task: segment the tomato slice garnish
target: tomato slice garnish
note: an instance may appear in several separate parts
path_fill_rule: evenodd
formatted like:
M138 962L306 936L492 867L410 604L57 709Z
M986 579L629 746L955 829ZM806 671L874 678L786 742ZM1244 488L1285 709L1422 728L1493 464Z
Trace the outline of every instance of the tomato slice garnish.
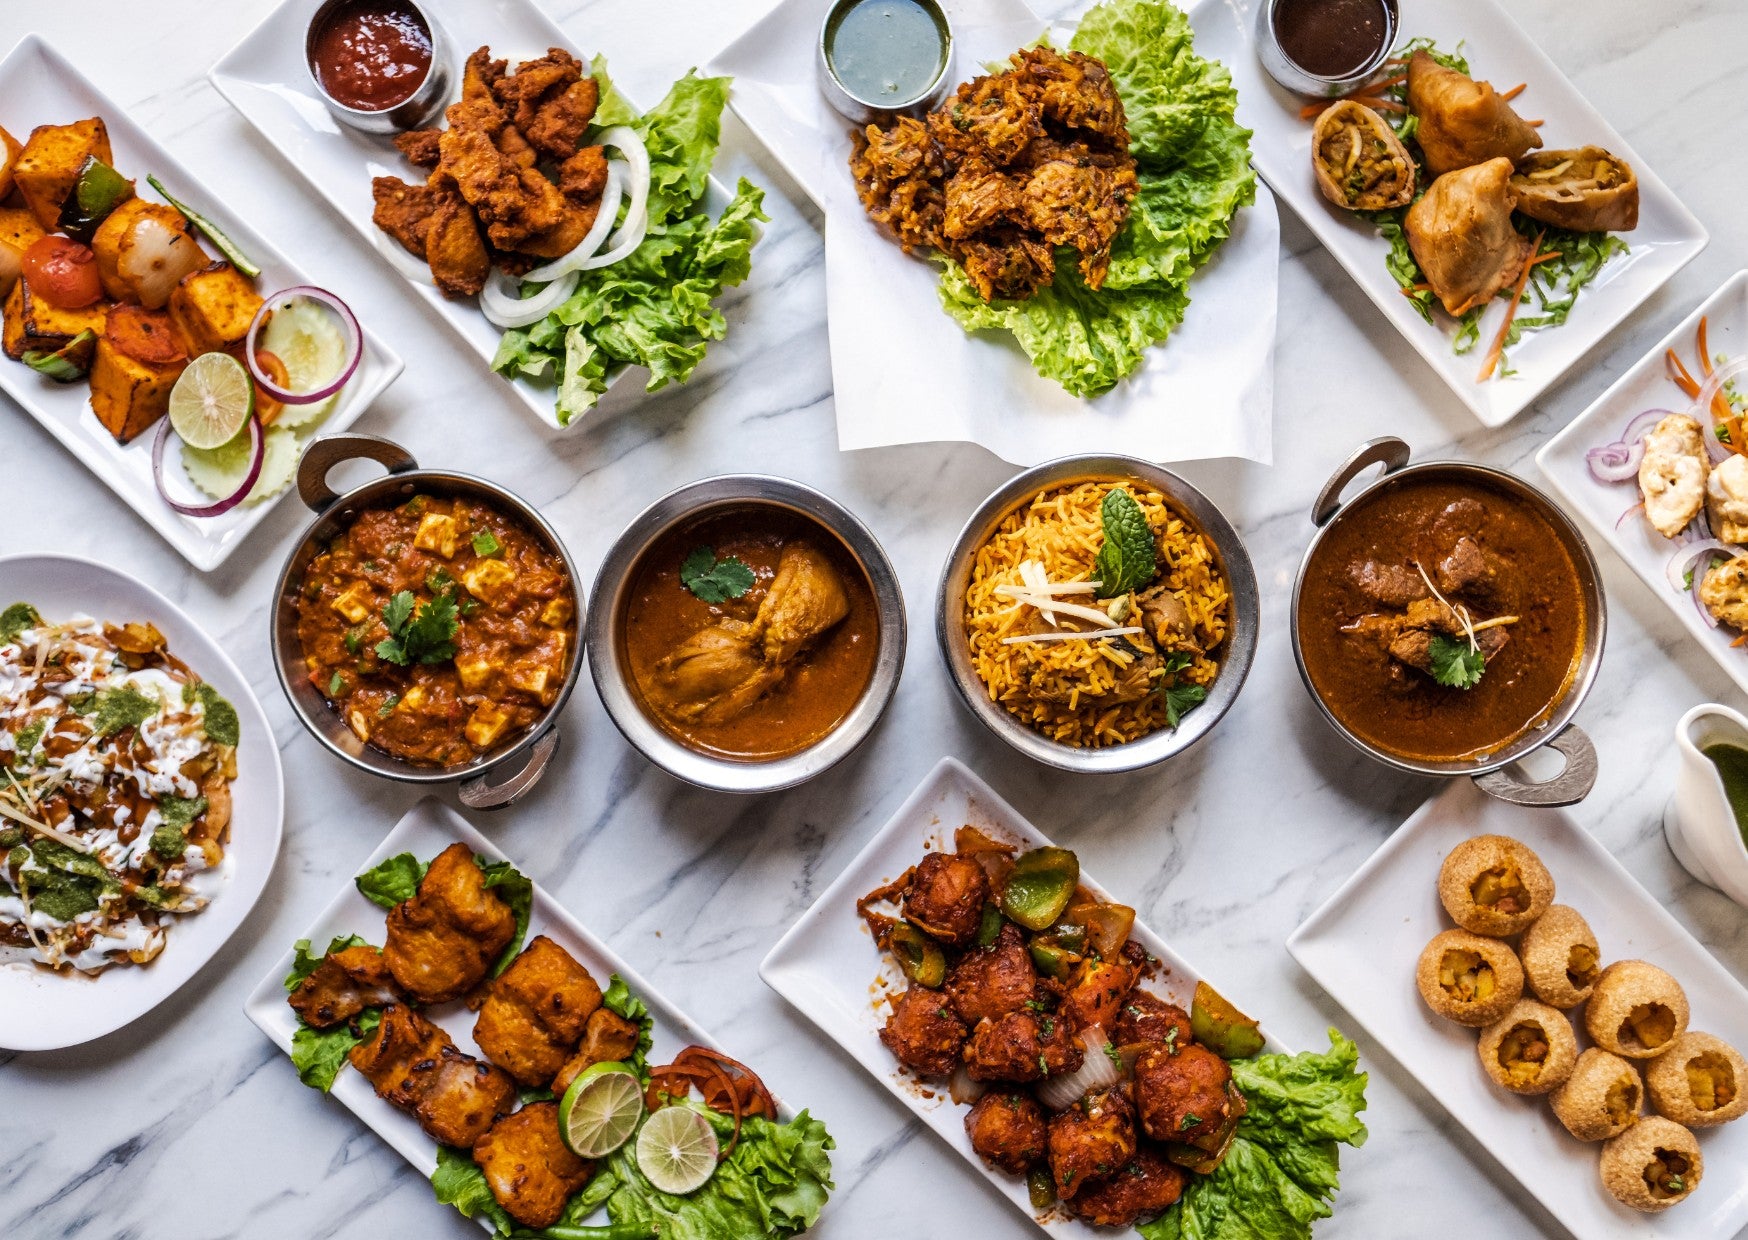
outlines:
M22 274L32 294L60 309L76 309L92 305L103 297L103 288L92 250L64 236L51 235L39 239L26 250L22 259Z

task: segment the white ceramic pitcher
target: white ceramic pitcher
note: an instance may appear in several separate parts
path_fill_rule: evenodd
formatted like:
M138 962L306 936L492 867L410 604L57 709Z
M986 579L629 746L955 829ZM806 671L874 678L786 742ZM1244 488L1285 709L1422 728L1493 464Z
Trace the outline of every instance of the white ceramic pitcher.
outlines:
M1723 741L1748 748L1748 718L1726 706L1704 703L1689 710L1676 724L1675 735L1679 764L1674 794L1664 811L1664 835L1678 860L1693 876L1748 908L1748 848L1715 764L1701 752L1702 747Z

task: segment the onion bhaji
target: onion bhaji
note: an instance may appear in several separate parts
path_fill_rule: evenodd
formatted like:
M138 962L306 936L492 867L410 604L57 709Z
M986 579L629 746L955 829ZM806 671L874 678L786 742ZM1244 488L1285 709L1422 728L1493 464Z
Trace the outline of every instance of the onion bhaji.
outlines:
M960 263L985 300L1027 298L1054 279L1057 249L1074 250L1080 275L1090 288L1101 288L1109 267L1111 244L1126 222L1138 183L1122 102L1104 64L1081 53L1035 47L1013 54L1009 70L967 81L925 121L901 116L885 127L872 124L854 135L851 168L865 211L907 250L930 247Z

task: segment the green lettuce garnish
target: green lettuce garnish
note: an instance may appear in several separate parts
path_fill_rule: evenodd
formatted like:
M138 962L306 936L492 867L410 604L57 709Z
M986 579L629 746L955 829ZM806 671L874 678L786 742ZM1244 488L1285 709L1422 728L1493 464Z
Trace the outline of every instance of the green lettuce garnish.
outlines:
M1136 1227L1143 1240L1310 1240L1312 1221L1331 1216L1330 1202L1338 1188L1339 1144L1362 1146L1369 1134L1357 1114L1365 1108L1366 1073L1359 1072L1357 1047L1335 1029L1329 1029L1331 1048L1327 1053L1271 1054L1232 1062L1233 1081L1245 1095L1250 1110L1240 1121L1229 1153L1212 1175L1193 1177L1180 1202L1156 1220Z
M999 328L1012 332L1038 371L1077 396L1094 396L1106 391L1141 365L1147 348L1165 339L1182 321L1189 304L1188 280L1228 235L1236 209L1254 202L1256 180L1249 163L1249 132L1235 121L1237 95L1225 66L1195 55L1188 16L1166 0L1107 0L1084 15L1068 47L1105 62L1124 104L1140 182L1128 222L1113 244L1110 268L1102 289L1088 289L1072 257L1059 256L1054 282L1026 300L985 302L957 264L947 262L939 289L943 306L967 331Z
M498 894L509 906L515 918L515 933L491 971L493 977L501 975L519 952L529 927L533 889L531 881L507 861L492 862L476 855L474 859L483 874L487 889L498 889ZM428 868L428 863L419 861L412 853L406 852L388 858L355 878L355 887L368 899L384 909L392 909L415 894Z
M293 1036L292 1060L302 1082L325 1093L330 1090L339 1072L348 1063L348 1052L378 1026L382 1015L378 1007L365 1008L350 1024L343 1023L327 1030L317 1030L301 1023ZM321 956L312 955L310 940L299 940L295 946L293 964L284 981L286 992L291 992L320 965L327 955L350 947L367 945L367 941L358 935L335 936Z
M610 984L602 999L602 1005L619 1016L638 1025L640 1029L637 1045L627 1064L647 1083L648 1075L647 1056L653 1042L653 1019L645 1003L632 992L622 977L615 972L611 977Z

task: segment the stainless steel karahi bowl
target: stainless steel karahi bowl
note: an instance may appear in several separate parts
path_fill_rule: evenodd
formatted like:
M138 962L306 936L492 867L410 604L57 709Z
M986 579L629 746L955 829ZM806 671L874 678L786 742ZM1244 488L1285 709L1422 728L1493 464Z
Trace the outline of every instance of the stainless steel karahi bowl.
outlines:
M1023 471L988 497L970 517L952 545L938 588L936 626L940 649L960 698L979 722L1018 751L1048 765L1072 772L1115 773L1155 766L1187 750L1212 731L1235 702L1255 658L1260 612L1258 589L1250 557L1236 530L1207 495L1173 472L1141 459L1115 455L1084 455L1059 459ZM1203 704L1184 715L1176 729L1163 729L1124 744L1100 748L1076 748L1045 737L994 700L974 669L964 625L964 604L977 551L1009 515L1041 492L1073 482L1134 480L1160 491L1187 523L1209 540L1229 588L1231 607L1227 637L1217 656L1221 668Z
M677 778L706 789L747 794L779 791L810 779L842 760L868 736L889 704L901 674L906 644L905 608L897 576L883 549L865 525L839 503L801 483L766 475L740 474L712 477L683 486L654 502L637 516L609 549L597 574L588 611L586 643L592 676L607 712L626 739L648 759ZM669 735L643 708L624 660L622 635L628 592L643 554L669 530L721 510L763 505L783 509L812 519L834 535L865 572L875 600L879 633L875 666L861 698L834 730L813 745L787 757L762 761L729 759L698 752Z
M311 84L318 96L337 120L358 131L379 135L392 135L423 126L439 114L451 100L453 52L442 29L425 8L411 0L399 0L419 18L431 37L432 60L425 77L416 91L404 101L389 108L377 110L355 108L341 102L328 93L315 70L314 54L317 37L332 12L354 0L327 0L313 12L306 31L304 60Z
M1318 528L1301 561L1290 604L1292 646L1301 678L1325 719L1344 739L1369 756L1397 770L1425 776L1470 777L1488 795L1517 804L1540 806L1572 805L1582 800L1593 787L1598 771L1596 752L1587 735L1571 722L1592 685L1600 662L1606 633L1606 601L1597 564L1584 537L1560 507L1540 491L1510 473L1466 461L1430 461L1410 466L1410 447L1400 439L1385 437L1362 444L1329 479L1312 508L1311 519ZM1312 681L1304 659L1299 620L1300 601L1311 560L1328 532L1368 497L1408 479L1428 477L1480 482L1507 492L1535 510L1556 530L1574 565L1585 602L1584 642L1577 668L1564 695L1545 720L1505 747L1473 760L1435 762L1412 760L1381 749L1351 732L1325 704ZM1545 745L1566 759L1560 773L1537 782L1512 765ZM1367 469L1382 466L1378 476L1344 500L1342 495Z
M531 505L501 486L464 473L420 468L414 458L395 443L375 436L347 432L311 442L300 464L296 482L301 499L319 516L302 534L282 569L276 586L272 638L273 660L283 690L303 725L332 753L361 770L404 783L434 785L460 781L458 796L469 807L482 810L506 807L526 794L544 773L559 745L558 720L578 679L583 650L574 650L559 694L536 723L470 763L444 768L413 764L362 742L309 680L297 628L297 592L310 563L369 506L406 501L416 493L469 498L486 503L516 518L565 565L571 584L574 616L583 616L577 568L556 532ZM364 458L385 465L389 473L339 495L329 487L326 477L337 464Z

